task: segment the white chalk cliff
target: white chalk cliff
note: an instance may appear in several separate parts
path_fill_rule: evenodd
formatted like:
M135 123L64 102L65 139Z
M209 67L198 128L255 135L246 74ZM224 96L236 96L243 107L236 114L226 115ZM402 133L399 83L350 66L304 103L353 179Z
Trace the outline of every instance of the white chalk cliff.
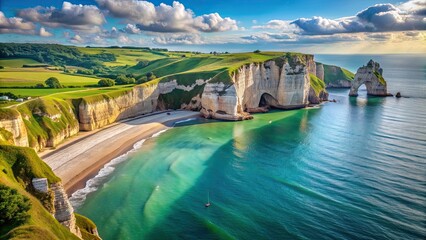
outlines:
M370 60L365 67L363 66L358 69L353 81L351 87L349 95L352 96L358 96L358 89L361 85L365 84L367 91L367 95L380 96L388 96L392 95L387 92L387 84L382 75L384 70L381 68L379 63Z
M205 87L202 96L201 103L202 107L201 112L206 118L212 118L230 120L242 120L251 118L249 112L261 112L265 110L265 107L272 107L282 109L290 109L306 107L309 104L310 82L309 74L316 74L315 62L312 55L305 55L291 58L283 58L278 61L272 60L262 63L253 63L240 67L232 76L232 83L228 84L221 82L208 82Z

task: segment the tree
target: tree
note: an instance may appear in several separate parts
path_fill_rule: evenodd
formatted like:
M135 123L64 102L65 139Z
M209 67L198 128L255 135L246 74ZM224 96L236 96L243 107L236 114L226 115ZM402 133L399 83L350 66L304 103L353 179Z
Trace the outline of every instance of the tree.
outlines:
M16 189L13 189L5 185L0 184L0 225L7 224L13 225L14 224L19 224L24 222L30 217L27 211L31 209L31 204L28 198L18 193Z
M37 83L35 86L35 88L43 88L46 86L42 83Z
M114 86L115 84L115 82L113 80L109 79L101 79L98 83L99 86L102 87L107 87Z
M49 78L45 81L45 83L46 85L51 88L62 88L62 86L59 81L56 77L51 77Z
M156 76L152 73L154 72L149 72L146 74L147 80L152 80L156 78Z
M126 75L120 75L115 79L115 83L118 85L129 84L133 84L137 81L133 78L131 78L124 76Z
M262 51L258 50L255 50L254 53L260 53Z

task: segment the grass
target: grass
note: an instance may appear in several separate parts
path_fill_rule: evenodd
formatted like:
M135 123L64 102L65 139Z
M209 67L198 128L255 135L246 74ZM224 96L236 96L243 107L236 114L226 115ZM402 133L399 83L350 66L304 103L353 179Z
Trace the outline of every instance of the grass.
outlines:
M15 107L24 117L22 118L27 129L28 138L30 147L37 148L42 148L44 143L53 139L67 129L77 127L78 123L73 111L73 105L68 102L61 99L48 97L42 97L44 98L39 98L21 105ZM54 122L49 116L59 116Z
M166 54L164 55L154 51L150 51L139 49L133 49L99 48L77 48L82 52L88 54L111 53L115 55L117 59L115 62L104 62L104 65L110 67L120 66L124 66L128 65L131 66L136 65L140 61L145 61L143 60L151 61L162 58L166 58L170 55Z
M40 62L38 62L32 59L24 58L13 58L11 59L0 59L0 66L11 68L21 68L24 64L29 65L36 64L40 64Z
M90 77L69 75L60 72L50 71L45 71L0 71L0 86L5 87L25 87L34 86L38 83L44 83L45 80L51 77L55 77L59 80L62 85L69 86L78 86L93 85L98 83L99 79Z
M355 75L353 73L346 69L340 67L329 65L323 64L324 68L324 81L326 84L329 83L337 83L341 80L351 81L353 80Z
M66 92L75 91L79 91L87 89L88 88L67 88L55 89L45 88L41 89L31 88L0 88L0 95L2 95L2 93L10 92L16 95L17 96L26 97L30 96L31 97L37 97Z
M309 74L310 78L310 84L311 86L315 92L316 96L319 96L320 92L325 90L325 85L324 81L323 81L317 77L313 74Z
M87 239L100 240L100 238L93 234L95 232L97 228L95 224L90 219L83 216L79 214L75 214L76 219L76 223L79 228L80 228L83 238L87 240Z
M375 75L378 79L380 83L381 84L385 86L386 86L386 82L384 78L383 77L379 72L375 71L374 73Z
M30 219L19 226L13 226L5 224L0 227L0 239L30 239L28 240L44 239L48 240L52 239L78 239L75 235L71 234L68 230L57 221L53 217L43 206L40 201L26 190L27 182L33 177L44 177L48 178L49 182L56 182L60 180L53 172L37 155L33 149L13 146L0 145L0 183L18 190L19 193L29 198L32 206L29 211Z

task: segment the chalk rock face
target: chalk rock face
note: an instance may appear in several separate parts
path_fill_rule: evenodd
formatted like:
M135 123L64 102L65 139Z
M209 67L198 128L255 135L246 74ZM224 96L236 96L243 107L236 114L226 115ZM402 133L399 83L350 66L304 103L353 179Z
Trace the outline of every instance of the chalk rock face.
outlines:
M21 115L17 113L17 115L12 117L12 116L8 119L0 119L0 128L4 128L8 132L12 133L13 137L14 145L18 146L27 147L29 146L27 131L23 120Z
M296 58L285 61L269 61L259 64L253 63L242 66L237 71L232 77L232 83L226 84L221 82L217 83L207 83L203 91L201 102L202 107L201 112L206 118L212 118L230 120L242 120L250 118L249 112L263 112L265 106L269 106L282 109L302 108L309 104L308 100L310 87L309 73L316 74L316 67L312 55L305 55L303 59Z
M381 68L379 63L370 60L367 65L359 68L352 83L350 91L349 96L358 96L358 89L362 84L366 85L368 95L379 96L388 96L392 95L387 92L387 84L382 75L384 70Z
M324 65L321 63L316 62L316 70L315 75L320 79L324 81Z
M179 85L176 80L165 82L161 82L157 84L141 86L137 86L118 96L114 97L105 96L100 98L89 101L83 100L79 106L79 120L80 130L85 131L90 131L107 125L120 120L139 115L165 109L164 102L159 102L160 95L165 94L169 94L175 91L190 92L197 86L201 86L205 84L205 80L199 79L189 86L183 85ZM178 105L185 109L200 109L200 99L195 96L196 93L189 103Z
M51 190L53 191L54 195L54 207L55 211L54 216L59 222L60 223L66 227L74 234L81 238L81 234L80 230L76 224L76 219L74 214L74 210L70 203L63 187L61 183L54 183L56 184L51 184Z

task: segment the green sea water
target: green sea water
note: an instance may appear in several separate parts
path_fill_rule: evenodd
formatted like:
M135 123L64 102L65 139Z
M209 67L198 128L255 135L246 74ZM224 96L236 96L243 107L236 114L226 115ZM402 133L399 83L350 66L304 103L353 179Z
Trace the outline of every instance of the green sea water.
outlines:
M426 239L426 90L426 63L423 58L404 62L407 66L396 65L393 59L381 56L386 78L389 85L398 86L401 92L410 98L383 98L368 97L362 89L358 98L348 98L348 89L330 90L330 99L337 99L336 103L326 103L317 108L256 114L253 120L240 122L229 122L201 119L179 123L173 128L135 145L136 149L106 165L95 178L89 181L87 187L73 195L72 201L78 211L94 220L103 239L385 239ZM344 56L320 56L323 62L339 59L344 62ZM209 192L211 205L208 209L204 207ZM386 69L392 69L391 75L386 76ZM410 66L416 70L408 72Z

